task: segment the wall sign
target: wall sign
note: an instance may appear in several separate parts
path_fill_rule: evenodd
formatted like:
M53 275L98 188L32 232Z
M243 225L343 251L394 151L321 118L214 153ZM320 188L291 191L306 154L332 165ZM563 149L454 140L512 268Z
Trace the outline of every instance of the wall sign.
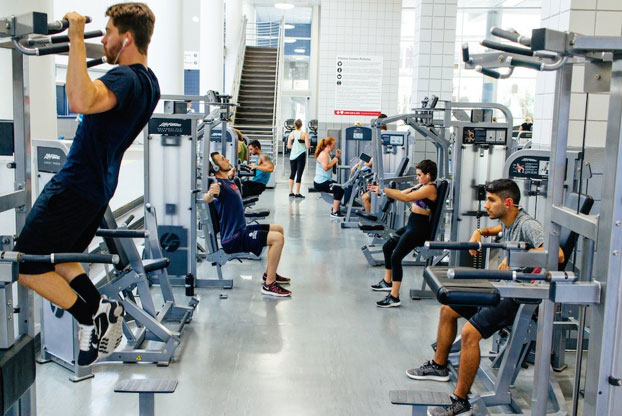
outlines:
M383 68L383 56L337 56L334 76L335 88L335 115L348 115L379 116L381 111Z

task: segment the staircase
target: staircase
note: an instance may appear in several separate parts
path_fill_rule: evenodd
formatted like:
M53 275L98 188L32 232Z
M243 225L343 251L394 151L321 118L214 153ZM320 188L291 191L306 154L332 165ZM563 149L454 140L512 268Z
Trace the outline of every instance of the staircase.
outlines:
M238 106L235 112L234 120L234 127L243 132L251 141L256 139L260 141L263 150L274 160L276 155L274 144L274 138L277 130L275 125L276 119L275 114L277 94L276 87L278 68L278 48L271 47L246 46L237 100Z

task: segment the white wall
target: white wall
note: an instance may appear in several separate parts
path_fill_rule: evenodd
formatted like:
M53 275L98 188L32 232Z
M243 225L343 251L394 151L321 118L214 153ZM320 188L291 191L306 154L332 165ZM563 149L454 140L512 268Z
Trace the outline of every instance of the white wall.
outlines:
M346 125L351 125L358 121L367 124L372 117L346 116L338 116L333 114L335 102L335 68L337 55L383 56L383 69L381 111L389 115L397 113L397 96L399 76L400 37L402 0L387 0L382 3L373 1L357 0L323 0L321 4L319 74L318 97L318 118L320 125L320 135L324 135L327 128L341 128Z
M585 35L610 36L620 36L622 32L622 0L584 0L562 1L542 0L542 26L563 31L571 31ZM534 143L549 145L551 141L555 88L555 79L557 72L538 73L536 88L536 98L534 114ZM570 113L568 146L581 146L583 135L585 115L586 94L583 93L583 85L584 69L582 65L575 65L573 70L572 93ZM590 93L588 107L586 145L592 147L601 147L605 145L606 125L608 110L608 94L600 94Z

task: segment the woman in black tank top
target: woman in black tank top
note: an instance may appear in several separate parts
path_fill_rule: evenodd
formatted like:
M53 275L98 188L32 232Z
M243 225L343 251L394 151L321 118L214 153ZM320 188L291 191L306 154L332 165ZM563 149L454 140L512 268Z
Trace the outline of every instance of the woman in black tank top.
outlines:
M382 246L385 260L385 276L380 282L371 286L372 290L390 292L387 297L377 303L377 307L395 307L400 306L399 292L403 274L402 261L414 248L422 246L424 242L430 238L430 218L437 205L437 191L436 184L437 168L436 163L430 160L422 160L416 167L418 185L406 190L389 189L385 188L386 196L399 201L412 203L407 225L396 231L398 238L391 238ZM377 186L368 188L374 192L378 192Z

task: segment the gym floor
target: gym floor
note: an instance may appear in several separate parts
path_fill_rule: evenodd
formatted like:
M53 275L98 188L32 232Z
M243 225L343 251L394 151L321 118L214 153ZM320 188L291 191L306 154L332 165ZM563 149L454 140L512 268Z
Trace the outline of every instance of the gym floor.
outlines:
M435 340L439 306L436 300L411 301L407 290L421 285L421 267L406 267L401 308L379 309L374 305L384 294L370 291L369 285L382 279L383 267L370 268L359 248L367 242L367 236L355 229L341 229L339 223L329 218L330 205L306 190L313 182L314 159L309 159L301 190L307 197L304 201L288 199L289 162L281 163L277 171L277 188L265 191L256 206L272 210L268 222L284 225L286 242L278 273L292 278L292 299L276 299L261 295L259 288L266 260L227 263L223 269L225 278L234 278L234 289L201 289L196 292L201 299L192 322L185 328L178 356L170 366L105 364L94 366L95 377L78 383L69 382L69 371L53 363L37 366L37 406L39 415L138 415L138 398L136 394L113 393L114 385L120 380L128 378L176 378L179 382L176 393L156 395L155 406L158 415L396 415L410 415L410 408L390 405L388 391L398 389L452 390L451 383L417 382L406 378L405 371L432 357L431 343ZM210 265L200 264L200 276L212 273ZM530 371L520 373L528 390ZM184 302L183 288L177 288L177 302ZM227 293L228 299L219 299L219 293Z

